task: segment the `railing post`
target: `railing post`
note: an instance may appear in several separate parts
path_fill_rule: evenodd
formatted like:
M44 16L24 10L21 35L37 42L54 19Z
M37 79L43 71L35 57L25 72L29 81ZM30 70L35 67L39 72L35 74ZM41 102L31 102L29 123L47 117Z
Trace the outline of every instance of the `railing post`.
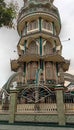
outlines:
M64 105L63 96L63 92L64 88L61 86L56 86L55 91L56 89L56 97L57 107L58 117L58 121L59 125L65 125L65 114Z
M17 91L15 90L10 90L10 101L9 110L10 114L9 115L9 123L14 123L15 119L15 113L17 109Z

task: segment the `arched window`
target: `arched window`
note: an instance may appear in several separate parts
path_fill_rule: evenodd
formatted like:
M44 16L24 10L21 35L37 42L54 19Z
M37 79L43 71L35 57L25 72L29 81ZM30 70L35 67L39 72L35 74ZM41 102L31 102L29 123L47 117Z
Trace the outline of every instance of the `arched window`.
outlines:
M50 62L46 62L45 65L45 76L46 80L49 80L53 78L53 70L52 63Z
M49 32L53 33L53 28L52 23L46 20L43 20L42 25L42 29L46 31L50 31Z
M37 21L35 20L34 20L28 23L28 31L32 31L38 28L38 19Z
M36 76L36 72L38 68L38 63L36 62L29 62L27 66L27 70L28 76L27 74L28 78L27 76L28 80L35 80Z
M53 49L51 43L50 43L47 41L44 47L44 55L49 54L53 54Z
M28 47L29 51L29 53L34 54L38 54L38 46L37 46L35 41L32 41L29 45Z

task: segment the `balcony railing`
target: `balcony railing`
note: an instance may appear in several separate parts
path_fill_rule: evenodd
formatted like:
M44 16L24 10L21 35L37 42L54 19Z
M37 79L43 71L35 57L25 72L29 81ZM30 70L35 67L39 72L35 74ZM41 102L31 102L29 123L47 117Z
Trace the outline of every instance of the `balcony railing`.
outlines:
M51 10L48 8L46 8L42 6L43 7L35 7L31 8L27 9L29 10L25 9L25 7L22 8L19 14L18 18L18 22L24 17L32 13L38 13L39 12L46 13L55 17L58 18L59 22L60 20L58 12L59 11Z
M72 113L74 114L74 103L65 103L64 108L65 106L65 113L69 114L69 113L73 114Z
M30 51L30 52L28 51L22 54L21 57L20 56L18 60L20 62L28 61L29 60L31 61L31 58L32 60L46 59L46 58L50 58L50 56L53 56L51 57L51 60L53 60L53 57L55 57L56 58L56 56L57 56L57 59L59 55L58 55L58 52L57 51L53 52L54 51L46 52L46 53L42 54L42 56L40 56L40 54L36 53ZM58 55L58 56L57 56Z
M58 54L57 50L56 52L54 52L50 50L50 51L43 54L43 55L39 58L44 57L48 55L50 56L51 55L57 55ZM36 56L40 56L40 54L36 53L35 53L28 51L29 52L25 52L22 56L28 55L26 56L31 55Z

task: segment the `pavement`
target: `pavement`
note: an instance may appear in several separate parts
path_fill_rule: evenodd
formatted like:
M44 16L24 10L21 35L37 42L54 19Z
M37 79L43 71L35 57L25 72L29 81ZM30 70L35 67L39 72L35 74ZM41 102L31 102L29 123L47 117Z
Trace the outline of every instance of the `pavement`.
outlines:
M54 126L39 126L35 125L37 126L33 125L35 126L29 125L30 126L26 125L5 125L7 124L3 125L5 124L0 124L0 130L74 130L74 126L70 127L71 126L67 127L69 126L65 127L60 127L56 126L52 127Z

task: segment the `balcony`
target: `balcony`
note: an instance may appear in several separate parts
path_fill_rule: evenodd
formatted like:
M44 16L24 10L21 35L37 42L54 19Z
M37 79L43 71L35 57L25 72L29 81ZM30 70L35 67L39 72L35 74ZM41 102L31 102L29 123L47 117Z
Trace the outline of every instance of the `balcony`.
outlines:
M59 20L59 24L60 23L60 19L59 14L57 9L55 10L53 9L49 10L51 9L46 7L40 6L41 7L37 6L34 6L36 7L31 7L27 9L24 7L22 8L19 14L17 22L18 21L19 22L22 18L27 16L28 15L36 13L45 13L49 15L53 16L57 19Z
M19 14L17 21L18 25L17 23L18 33L21 34L22 29L23 31L25 21L27 21L32 18L34 20L35 19L39 19L37 18L42 17L44 20L44 18L49 19L49 20L54 22L55 26L57 29L57 33L59 34L61 27L61 23L59 13L57 9L53 9L53 7L50 11L50 8L46 6L45 8L43 5L39 6L40 5L37 6L36 4L35 6L27 8L23 7Z
M35 61L39 61L41 59L45 61L49 61L58 62L65 62L64 56L63 58L61 55L59 55L57 51L55 52L50 52L46 54L42 55L33 53L31 52L27 52L20 56L18 60L18 62L26 62Z
M37 61L41 58L38 57L40 57L39 54L31 53L32 52L27 52L25 53L21 56L19 57L18 61L21 62L26 62L33 61Z
M48 55L48 54L43 56L44 61L48 61L59 62L65 62L65 61L64 57L63 57L56 52L54 54Z

